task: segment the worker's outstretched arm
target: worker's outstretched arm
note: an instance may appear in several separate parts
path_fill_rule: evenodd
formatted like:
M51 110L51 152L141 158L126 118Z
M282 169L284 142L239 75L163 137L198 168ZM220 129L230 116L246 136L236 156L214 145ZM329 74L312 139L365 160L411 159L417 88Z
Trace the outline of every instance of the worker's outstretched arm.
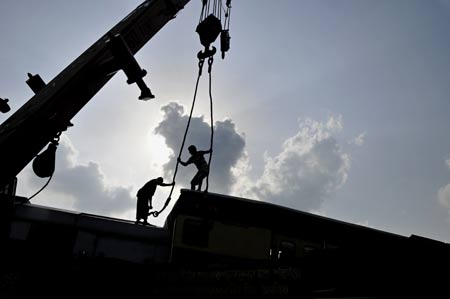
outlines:
M186 166L190 163L184 162L182 161L180 157L179 156L177 160L178 162L179 163L184 166Z
M212 153L212 151L210 148L209 150L203 151L199 151L199 153L203 155L204 154L208 154Z

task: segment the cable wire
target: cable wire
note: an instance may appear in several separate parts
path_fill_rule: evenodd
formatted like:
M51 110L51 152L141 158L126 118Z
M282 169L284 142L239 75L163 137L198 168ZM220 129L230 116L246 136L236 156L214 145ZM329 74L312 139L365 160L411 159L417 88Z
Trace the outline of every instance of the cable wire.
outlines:
M28 202L29 201L37 195L47 187L51 180L53 176L53 173L49 178L45 185L43 187L30 197L28 198Z
M208 174L206 178L206 186L205 193L207 193L209 188L209 178L210 172L211 166L210 168L213 152L214 128L213 109L212 86L212 65L214 60L212 55L208 60L209 85L210 110L210 125L211 129L210 144L210 151L208 163Z
M179 163L178 161L181 157L182 152L184 148L185 143L191 120L196 100L200 78L202 74L202 70L204 62L204 59L200 59L198 64L199 68L198 76L196 82L194 94L190 112L187 125L185 131L180 149L175 169L173 177L172 182L175 183L175 179L178 171ZM154 217L158 217L158 215L162 212L163 212L170 202L171 198L175 185L176 184L172 185L171 190L167 199L163 207L160 211L154 211L150 213L149 214L149 215L153 215Z

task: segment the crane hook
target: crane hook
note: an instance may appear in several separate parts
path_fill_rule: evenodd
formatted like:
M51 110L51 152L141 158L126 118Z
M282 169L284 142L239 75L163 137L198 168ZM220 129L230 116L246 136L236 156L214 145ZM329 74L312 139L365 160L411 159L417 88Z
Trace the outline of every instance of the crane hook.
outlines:
M216 48L212 46L212 49L209 49L210 45L214 42L222 31L222 27L221 22L217 17L212 14L205 18L202 22L200 22L195 31L199 34L200 42L205 48L204 52L200 51L197 55L199 59L204 59L210 57L216 53Z

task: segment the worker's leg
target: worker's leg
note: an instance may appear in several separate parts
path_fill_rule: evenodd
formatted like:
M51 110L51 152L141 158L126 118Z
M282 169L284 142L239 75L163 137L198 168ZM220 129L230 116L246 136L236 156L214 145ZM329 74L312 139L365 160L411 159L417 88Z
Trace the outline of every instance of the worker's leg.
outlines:
M140 197L137 199L136 216L136 223L139 223L142 218L143 220L145 216L148 212L148 206L147 199L143 198L144 197Z
M195 186L199 186L197 190L200 190L201 186L201 180L202 180L201 176L201 172L199 170L194 177L191 182L191 190L195 190Z
M195 190L195 186L198 186L197 191L201 191L202 184L203 180L208 174L208 172L207 171L199 170L191 182L191 190Z
M209 172L204 170L200 171L200 186L199 191L200 189L204 179L207 177Z

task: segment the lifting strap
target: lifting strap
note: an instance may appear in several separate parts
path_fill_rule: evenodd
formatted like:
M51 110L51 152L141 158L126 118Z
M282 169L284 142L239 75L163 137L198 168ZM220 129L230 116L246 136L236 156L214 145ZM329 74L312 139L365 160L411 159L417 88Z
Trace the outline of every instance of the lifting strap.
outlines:
M206 179L206 186L205 193L209 192L208 191L209 185L209 178L211 167L211 163L213 152L214 129L213 110L212 88L212 76L211 74L212 72L213 56L210 56L208 60L209 85L210 110L210 128L211 132L210 137L210 151L208 163L208 171L209 169Z
M148 214L158 218L160 213L164 211L169 204L172 196L176 181L175 181L178 170L179 164L178 160L180 159L185 145L187 134L188 133L197 96L199 82L201 76L205 58L199 58L199 62L198 65L199 69L195 87L194 95L188 120L185 130L178 156L172 181L174 185L172 185L171 190L168 197L161 210L151 212ZM211 74L213 61L213 56L208 57L209 88L210 106L211 127L211 131L210 146L211 152L209 156L208 169L210 169L210 167L212 156L212 151L214 134L213 121L213 109L212 102L213 104L212 96L211 85L212 78ZM209 171L206 178L207 182L206 185L205 193L208 192L209 184Z
M172 180L173 184L168 197L162 209L158 211L154 211L148 214L157 217L169 205L175 185L175 181L179 165L179 160L183 151L192 116L196 100L199 83L205 59L208 58L209 88L210 110L210 126L211 130L210 143L210 151L207 170L211 169L211 163L213 150L214 130L213 108L212 89L212 71L213 57L216 52L216 48L208 49L220 34L222 58L224 58L225 54L230 48L230 39L229 30L231 7L231 0L227 0L225 9L221 0L215 0L211 6L211 0L202 0L202 8L199 23L195 31L199 34L201 43L205 48L203 52L201 50L197 55L199 61L198 65L199 67L198 76L196 82L194 94L189 117L183 138ZM209 188L209 177L210 171L206 177L206 188L204 192L207 193ZM225 13L223 27L221 23L222 17L222 9Z

